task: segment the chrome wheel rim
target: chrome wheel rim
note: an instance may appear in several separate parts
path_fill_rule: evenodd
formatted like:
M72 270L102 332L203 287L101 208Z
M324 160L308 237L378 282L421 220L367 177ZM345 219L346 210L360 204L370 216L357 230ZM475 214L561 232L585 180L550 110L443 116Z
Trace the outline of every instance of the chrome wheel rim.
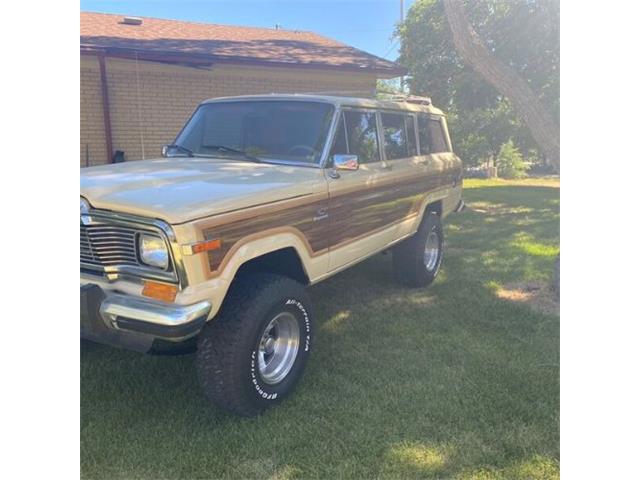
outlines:
M287 376L296 360L300 339L300 333L298 323L294 315L288 312L282 312L273 318L269 323L263 332L259 346L258 353L258 367L261 379L266 383L271 385L279 383Z
M425 266L428 271L433 271L437 264L439 253L439 247L440 249L438 234L433 230L429 232L426 240L424 253L423 260Z

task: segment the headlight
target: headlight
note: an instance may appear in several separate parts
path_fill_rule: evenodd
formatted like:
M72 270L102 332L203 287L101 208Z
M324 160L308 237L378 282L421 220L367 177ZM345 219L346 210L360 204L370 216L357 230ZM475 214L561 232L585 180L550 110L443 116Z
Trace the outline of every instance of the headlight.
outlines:
M89 204L84 198L80 197L80 213L83 214L88 213L90 207Z
M141 234L138 241L138 245L140 257L143 263L150 266L166 269L169 264L169 257L166 245L163 239L155 235Z

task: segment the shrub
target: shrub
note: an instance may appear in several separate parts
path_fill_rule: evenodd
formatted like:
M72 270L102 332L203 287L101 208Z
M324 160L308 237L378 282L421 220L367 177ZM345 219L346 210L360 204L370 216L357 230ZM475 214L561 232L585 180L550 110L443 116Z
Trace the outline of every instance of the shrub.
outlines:
M496 162L499 177L507 179L516 179L526 177L526 173L528 169L523 157L518 148L514 144L511 139L507 142L502 144L499 151Z

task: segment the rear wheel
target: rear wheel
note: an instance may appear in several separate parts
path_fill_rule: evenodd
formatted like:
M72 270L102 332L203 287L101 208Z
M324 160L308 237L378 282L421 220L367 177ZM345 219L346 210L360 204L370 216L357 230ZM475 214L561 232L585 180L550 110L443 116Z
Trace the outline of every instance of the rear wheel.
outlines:
M238 414L246 416L256 415L285 398L291 392L302 375L310 351L313 329L310 301L304 287L300 284L286 277L270 274L254 274L235 280L218 317L204 328L200 335L196 362L200 384L206 396L217 405Z
M413 287L423 287L433 283L438 273L442 262L444 245L442 226L439 216L434 212L428 212L424 218L416 234L393 248L393 261L394 275L400 283Z

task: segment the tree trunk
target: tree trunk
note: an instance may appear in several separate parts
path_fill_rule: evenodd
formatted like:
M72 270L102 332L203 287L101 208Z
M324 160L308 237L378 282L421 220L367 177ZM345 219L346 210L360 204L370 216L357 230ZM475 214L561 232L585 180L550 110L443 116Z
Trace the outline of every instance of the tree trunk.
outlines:
M516 110L528 127L534 139L555 168L559 173L560 165L560 141L559 130L552 118L524 79L494 56L485 46L477 33L473 28L464 13L462 0L443 0L445 14L451 30L454 44L462 59L502 94L510 99Z

